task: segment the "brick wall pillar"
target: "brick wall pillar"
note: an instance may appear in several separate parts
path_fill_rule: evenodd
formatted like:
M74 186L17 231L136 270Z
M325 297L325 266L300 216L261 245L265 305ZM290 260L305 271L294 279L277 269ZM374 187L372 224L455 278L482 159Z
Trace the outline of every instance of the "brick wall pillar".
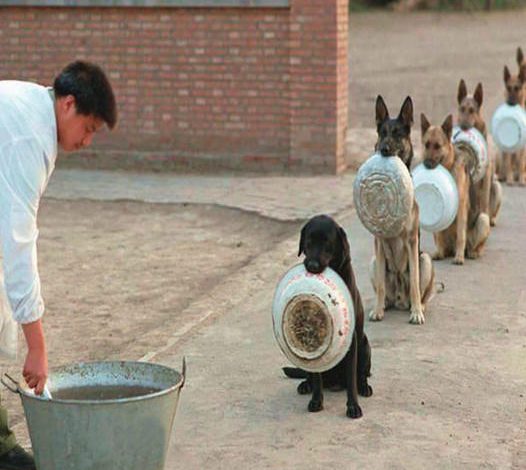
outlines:
M291 4L290 21L290 64L291 134L290 159L289 163L292 168L305 166L335 173L342 171L345 167L345 139L348 117L348 51L348 0L292 0Z

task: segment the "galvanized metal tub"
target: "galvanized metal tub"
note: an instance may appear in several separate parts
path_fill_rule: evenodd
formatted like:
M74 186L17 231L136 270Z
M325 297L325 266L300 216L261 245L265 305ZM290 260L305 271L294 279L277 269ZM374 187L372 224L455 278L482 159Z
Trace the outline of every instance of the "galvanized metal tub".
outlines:
M35 396L31 390L13 381L15 386L2 379L3 384L21 397L28 425L36 463L38 470L163 470L168 446L181 390L185 380L185 363L182 373L161 365L139 362L94 362L67 366L55 369L49 374L48 387L52 395L59 396L64 389L79 389L96 387L101 390L112 387L136 389L156 389L149 394L122 398L102 399L47 399Z

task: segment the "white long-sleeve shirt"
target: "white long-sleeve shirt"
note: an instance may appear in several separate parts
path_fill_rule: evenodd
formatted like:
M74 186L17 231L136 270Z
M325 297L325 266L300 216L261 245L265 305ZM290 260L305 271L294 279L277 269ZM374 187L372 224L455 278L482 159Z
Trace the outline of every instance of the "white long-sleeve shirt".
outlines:
M57 134L54 102L50 89L33 83L14 81L0 81L0 244L3 261L4 286L14 320L19 323L28 323L38 320L44 314L44 303L41 295L40 280L38 272L36 244L38 236L37 217L39 203L55 165L57 150Z

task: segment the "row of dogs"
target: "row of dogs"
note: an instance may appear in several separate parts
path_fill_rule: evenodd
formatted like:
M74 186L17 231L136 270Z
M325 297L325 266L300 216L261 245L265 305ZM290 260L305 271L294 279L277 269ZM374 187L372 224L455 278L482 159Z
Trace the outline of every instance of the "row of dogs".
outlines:
M452 144L453 118L450 114L441 125L433 125L421 114L421 124L424 166L434 169L439 163L451 173L456 182L459 195L459 209L454 223L445 230L434 234L436 252L431 256L420 249L419 212L416 202L401 234L394 238L374 237L374 255L370 268L370 277L376 296L375 305L369 315L371 321L382 321L386 309L410 310L410 324L424 324L426 306L436 291L433 261L453 256L453 264L462 265L466 258L475 259L480 256L490 232L490 227L495 225L502 201L502 191L499 179L505 180L511 185L515 180L524 185L524 152L499 156L490 162L483 178L475 183L471 178L473 161L472 155L463 147ZM358 402L358 395L369 397L374 392L368 382L371 369L371 350L364 328L364 309L352 267L349 244L344 229L328 216L322 215L311 218L301 230L298 256L304 255L304 265L308 272L319 274L328 266L336 271L348 286L354 306L355 328L350 348L343 360L331 369L322 373L310 373L298 368L284 367L284 372L289 377L303 380L297 388L299 394L313 394L307 408L310 412L323 410L323 388L347 390L346 416L357 419L363 415ZM376 103L377 140L375 150L384 156L400 158L410 171L414 155L411 139L411 130L413 123L413 104L410 97L406 98L397 117L392 119L382 97L378 95ZM465 82L461 80L458 89L458 125L465 130L474 127L487 139L487 128L482 116L483 88L479 82L472 96L468 94ZM504 75L507 104L524 104L526 97L526 62L520 47L516 53L520 72L513 76L505 66Z

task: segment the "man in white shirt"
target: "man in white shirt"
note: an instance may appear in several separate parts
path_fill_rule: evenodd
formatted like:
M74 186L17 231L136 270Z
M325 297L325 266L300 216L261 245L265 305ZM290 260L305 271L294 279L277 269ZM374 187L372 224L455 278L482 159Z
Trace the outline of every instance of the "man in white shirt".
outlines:
M91 142L95 133L105 125L112 130L117 120L116 105L112 88L102 69L88 62L78 61L67 66L56 78L51 89L33 83L17 81L0 81L0 252L2 256L3 283L0 269L0 353L9 356L16 354L17 325L21 323L28 350L23 370L23 376L27 383L38 394L42 393L48 374L47 352L41 319L45 309L40 290L40 280L38 272L36 244L38 236L37 217L39 203L55 165L58 147L67 152L87 147ZM19 446L7 423L7 410L0 406L0 470L32 470L36 468L32 457Z

